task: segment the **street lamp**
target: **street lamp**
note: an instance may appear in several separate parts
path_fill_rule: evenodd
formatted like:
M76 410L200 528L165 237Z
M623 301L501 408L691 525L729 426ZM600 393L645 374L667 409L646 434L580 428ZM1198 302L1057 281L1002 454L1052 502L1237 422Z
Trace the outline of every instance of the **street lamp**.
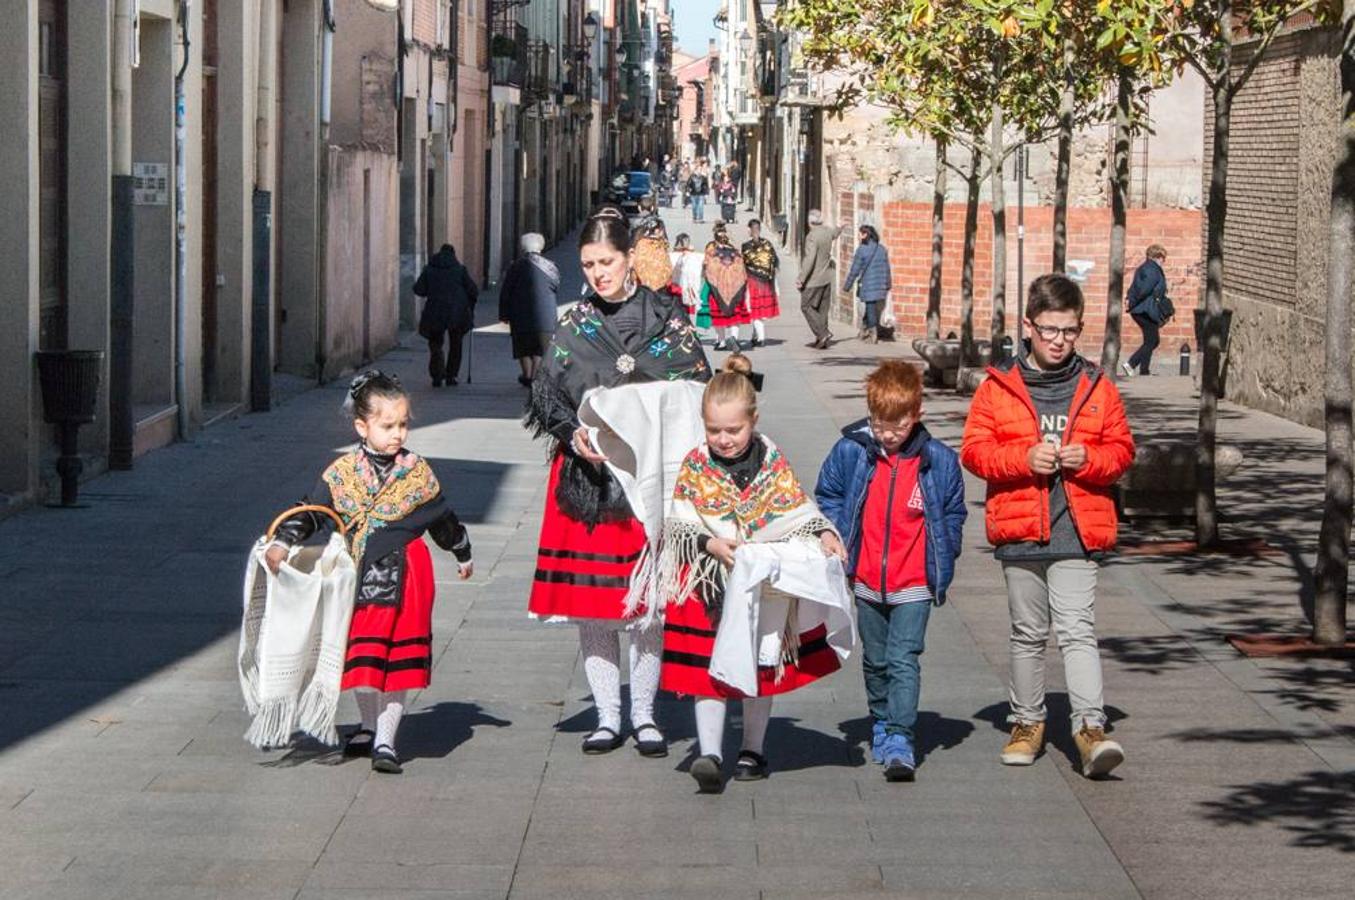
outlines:
M590 11L585 18L583 22L583 31L586 42L591 45L595 39L599 28L599 23L594 13Z
M745 58L751 55L753 47L754 39L752 35L745 29L740 35L738 39L742 54Z
M618 44L615 54L615 58L618 65L623 65L627 59L627 52L624 45Z

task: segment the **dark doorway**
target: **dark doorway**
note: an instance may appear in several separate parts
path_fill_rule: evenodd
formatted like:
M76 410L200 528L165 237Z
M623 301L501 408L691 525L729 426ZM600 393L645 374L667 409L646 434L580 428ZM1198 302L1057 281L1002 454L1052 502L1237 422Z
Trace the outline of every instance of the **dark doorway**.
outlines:
M67 349L68 313L66 262L67 205L66 182L67 159L66 86L67 52L66 5L62 0L40 0L38 57L39 75L38 129L39 133L39 274L40 288L39 349Z
M218 262L216 245L218 197L218 107L217 72L218 51L217 0L205 0L203 7L203 23L204 29L202 67L203 75L202 194L202 311L201 315L202 387L204 401L209 402L218 399L219 387L217 383L218 341Z

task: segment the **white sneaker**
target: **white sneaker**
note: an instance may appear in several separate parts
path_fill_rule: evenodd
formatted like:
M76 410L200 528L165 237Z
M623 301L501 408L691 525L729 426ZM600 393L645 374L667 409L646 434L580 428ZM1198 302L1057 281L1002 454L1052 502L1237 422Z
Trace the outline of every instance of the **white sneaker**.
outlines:
M1121 361L1119 364L1120 371L1125 378L1134 378L1135 372L1125 361Z

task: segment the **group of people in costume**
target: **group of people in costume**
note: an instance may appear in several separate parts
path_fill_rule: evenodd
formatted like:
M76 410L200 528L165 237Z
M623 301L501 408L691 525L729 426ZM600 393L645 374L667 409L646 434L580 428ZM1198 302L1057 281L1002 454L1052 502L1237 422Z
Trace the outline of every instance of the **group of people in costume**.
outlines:
M688 234L677 234L670 249L666 228L657 214L644 209L634 233L635 271L639 282L653 291L679 296L687 314L698 329L714 328L716 339L715 350L741 350L740 326L751 324L752 334L749 349L766 345L766 322L781 315L777 282L780 260L773 243L762 235L760 220L753 219L748 223L749 239L736 247L725 223L717 223L703 253L697 253Z
M1007 578L1012 630L1011 736L1000 757L1005 765L1031 765L1044 748L1043 654L1051 626L1059 638L1073 704L1073 730L1086 776L1101 777L1123 761L1123 749L1107 736L1092 612L1097 561L1116 541L1112 485L1133 458L1133 443L1113 381L1074 352L1084 310L1079 287L1063 276L1043 276L1030 286L1030 353L993 370L976 395L960 454L932 437L923 423L921 374L903 360L883 361L864 380L865 417L843 429L808 492L759 420L757 380L747 356L734 352L714 372L688 314L687 262L675 263L681 291L657 290L644 283L638 243L652 233L632 230L621 212L607 208L584 224L578 248L588 293L562 315L531 381L524 424L550 443L549 477L527 612L539 621L575 624L598 722L581 744L585 754L605 754L623 746L622 637L628 637L629 731L641 756L665 757L669 744L654 707L660 687L692 701L699 752L688 770L702 794L724 791L727 703L741 701L743 730L731 777L742 782L768 777L765 743L773 698L835 673L859 644L872 729L870 753L888 781L911 781L916 771L920 660L931 610L945 602L961 550L966 508L961 463L988 483L985 524ZM433 579L424 533L455 556L462 579L472 573L471 544L428 464L406 448L410 398L395 377L371 371L353 380L348 405L360 445L325 469L311 497L339 516L360 573L342 687L356 691L362 725L346 739L345 754L370 756L376 772L400 772L395 736L408 691L429 684ZM266 562L276 572L296 544L327 525L308 512L280 527ZM661 447L616 431L630 418ZM659 515L642 489L647 480L660 486ZM586 415L602 398L615 417Z

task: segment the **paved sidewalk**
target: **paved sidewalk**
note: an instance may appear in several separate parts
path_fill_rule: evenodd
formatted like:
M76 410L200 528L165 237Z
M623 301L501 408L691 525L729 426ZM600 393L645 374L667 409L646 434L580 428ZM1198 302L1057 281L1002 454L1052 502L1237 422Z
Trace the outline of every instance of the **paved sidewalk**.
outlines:
M1107 695L1129 757L1116 780L1091 784L1071 772L1058 656L1049 665L1056 746L1028 770L997 765L1004 706L1006 615L1000 571L983 542L980 487L971 483L972 514L952 602L933 615L923 669L922 764L916 785L887 785L861 752L869 730L858 666L776 702L768 742L773 778L699 797L685 771L695 743L690 704L666 699L660 713L675 749L666 761L643 760L628 747L604 758L583 758L577 745L592 724L574 630L539 626L524 615L546 473L543 447L530 443L518 422L523 394L487 297L475 342L473 383L432 392L417 339L381 360L416 387L413 447L428 456L473 534L478 574L462 585L448 556L439 553L433 685L417 697L400 735L407 773L394 779L314 747L258 754L247 746L233 664L244 553L273 512L298 497L352 434L338 410L342 385L306 392L270 414L245 416L88 484L86 511L33 510L0 523L0 568L9 589L0 599L0 695L7 727L0 734L0 851L8 863L0 897L749 898L931 896L1348 896L1355 849L1355 733L1349 664L1251 663L1228 650L1218 634L1263 615L1269 628L1298 626L1299 571L1311 562L1313 472L1320 498L1320 434L1228 406L1224 431L1260 443L1224 502L1285 553L1258 559L1124 558L1104 570L1099 621L1105 640ZM906 349L845 342L822 354L812 350L791 289L754 362L767 376L762 422L807 483L842 425L862 415L859 381L877 357ZM1189 420L1188 385L1158 378L1129 384L1136 429ZM966 403L941 392L927 399L927 419L937 436L957 444ZM579 277L569 244L553 252L575 296ZM669 230L710 234L677 212Z

